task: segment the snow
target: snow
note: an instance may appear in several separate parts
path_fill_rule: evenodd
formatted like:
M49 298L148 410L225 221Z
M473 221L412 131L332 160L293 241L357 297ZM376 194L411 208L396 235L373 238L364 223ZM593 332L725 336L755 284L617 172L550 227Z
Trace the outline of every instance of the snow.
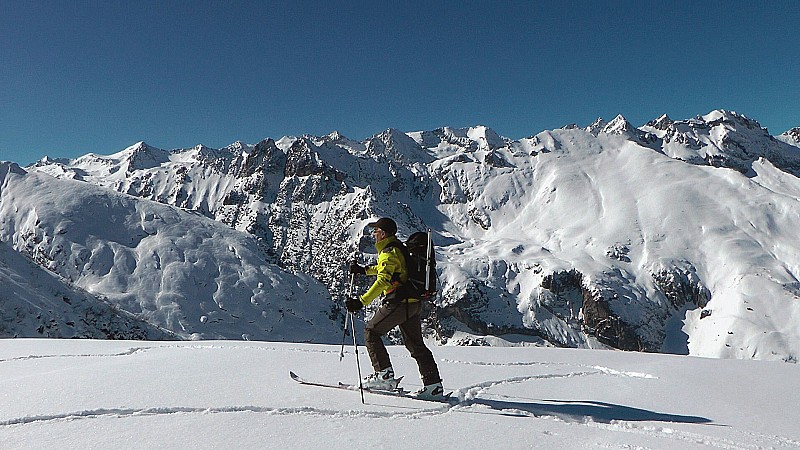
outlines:
M46 159L25 171L12 164L0 164L0 240L64 279L127 312L183 337L334 342L342 311L335 306L346 292L348 259L360 252L365 262L374 257L373 245L361 232L371 218L390 215L398 221L401 237L424 228L434 229L441 291L428 331L442 342L473 342L459 333L498 335L525 334L553 345L586 348L609 346L715 357L797 361L800 350L800 244L795 235L800 225L800 149L771 136L753 120L733 112L720 110L678 122L664 116L637 129L620 115L610 122L546 131L518 142L503 138L485 126L404 133L392 128L359 143L338 134L266 139L254 146L236 143L217 151L203 146L166 152L141 142L110 156L88 155L73 161ZM605 332L597 327L614 319L626 326ZM482 343L496 342L491 336L478 339Z
M322 382L355 381L357 370L351 344L341 362L339 345L228 341L172 342L19 339L0 341L0 448L57 448L70 449L115 448L331 448L398 448L697 449L704 448L759 449L799 448L800 365L765 361L708 359L695 357L612 351L522 347L433 347L447 388L460 400L454 405L366 394L363 405L357 392L298 385L287 376L291 369L303 377ZM403 347L389 347L397 373L405 376L403 385L410 390L419 386L415 365ZM363 372L368 370L363 346L359 350Z
M473 223L459 223L447 231L468 236L468 241L442 248L444 273L451 276L443 284L451 286L462 284L472 276L515 296L527 325L548 321L536 306L544 294L540 287L543 274L573 268L600 282L611 274L631 283L620 295L626 306L619 311L629 323L647 324L649 312L660 296L651 275L676 266L702 280L711 293L708 309L714 314L700 321L700 308L685 317L686 310L678 313L685 326L666 327L667 348L686 348L690 354L719 357L785 358L798 350L797 324L800 320L800 306L796 293L800 250L795 239L783 239L793 234L798 225L797 179L762 160L752 164L758 176L750 178L736 171L688 164L643 147L620 136L601 134L596 138L581 130L554 130L537 135L537 141L551 149L533 159L505 155L515 169L493 168L466 159L435 161L433 171L447 172L444 194L474 198L471 212L463 202L445 202L442 208L450 218L473 216ZM613 263L606 256L612 248L626 248L630 264ZM777 329L786 334L776 340L766 331ZM581 346L580 339L569 339L567 344Z
M85 291L116 305L125 311L156 326L169 329L182 339L240 339L244 338L320 342L331 342L336 329L331 317L330 295L323 285L305 274L292 274L266 261L253 237L198 214L73 180L59 180L38 172L27 173L14 164L0 164L0 237L3 247L15 245L43 267L61 275L63 281L48 289L39 309L53 311L51 295L60 306L58 291ZM0 261L0 279L16 280L30 278L29 260L17 255ZM9 336L36 336L22 324L23 318L10 318ZM24 285L26 295L12 296L8 300L16 305L26 301L34 290ZM33 275L47 280L41 269ZM70 335L38 334L53 337Z
M580 128L549 130L519 141L507 140L485 126L406 133L391 129L358 143L338 134L267 139L254 146L238 142L218 151L203 146L166 152L141 142L109 156L90 154L73 161L46 159L25 170L13 163L0 162L0 335L11 337L71 337L145 339L120 341L7 339L0 342L0 448L374 448L800 448L798 420L800 324L800 154L796 129L776 139L744 115L722 110L677 122L664 117L636 129L621 116ZM331 294L342 290L345 264L359 251L372 251L361 230L375 215L396 217L402 234L429 226L434 229L441 291L436 303L440 341L430 342L448 389L460 400L454 405L368 395L363 405L357 392L302 386L288 379L289 370L317 382L357 381L353 350L339 362L342 316ZM691 356L611 351L600 333L586 329L587 303L599 299L652 350ZM415 363L401 346L389 348L407 390L419 388ZM366 374L370 365L361 347L361 369ZM187 341L155 342L165 336Z

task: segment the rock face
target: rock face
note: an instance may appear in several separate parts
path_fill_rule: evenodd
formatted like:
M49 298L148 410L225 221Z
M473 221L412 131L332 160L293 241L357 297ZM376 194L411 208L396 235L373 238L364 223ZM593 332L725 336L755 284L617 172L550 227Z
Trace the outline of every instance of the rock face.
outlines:
M757 320L742 314L756 301L763 311L779 309L782 301L796 302L800 248L792 236L800 223L798 211L800 149L786 142L788 137L774 138L755 121L729 111L718 111L678 122L665 115L637 129L620 115L609 123L600 118L586 129L571 126L516 141L501 137L487 127L405 133L391 129L358 143L338 134L268 139L253 146L236 143L219 151L202 147L172 151L154 150L141 143L109 157L90 155L73 161L45 160L28 169L78 180L192 211L251 235L266 260L292 272L309 274L327 286L336 303L348 290L347 263L356 256L364 263L375 258L370 237L362 231L373 217L392 216L398 223L401 237L432 227L439 257L440 296L429 308L428 331L445 343L457 333L531 335L560 346L599 347L751 358L789 359L800 350L796 334L762 317ZM770 301L744 289L745 285L767 290ZM800 320L800 310L792 306L783 316ZM368 281L361 278L355 287L363 289Z

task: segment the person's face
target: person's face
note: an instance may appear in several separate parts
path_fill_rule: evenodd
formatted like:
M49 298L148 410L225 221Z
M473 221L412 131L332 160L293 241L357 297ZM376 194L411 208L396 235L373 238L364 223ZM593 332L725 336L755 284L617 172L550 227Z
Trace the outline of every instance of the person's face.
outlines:
M373 236L376 242L378 242L382 240L386 237L386 233L381 229L379 228L373 228L372 233Z

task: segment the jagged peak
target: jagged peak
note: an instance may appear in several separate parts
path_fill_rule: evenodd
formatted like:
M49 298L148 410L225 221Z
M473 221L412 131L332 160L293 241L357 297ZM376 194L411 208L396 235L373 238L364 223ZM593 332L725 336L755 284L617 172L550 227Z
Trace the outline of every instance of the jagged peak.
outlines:
M72 161L68 158L54 158L49 156L45 156L40 159L32 164L30 166L37 167L41 167L51 165L67 165Z
M618 114L610 123L609 121L610 124L615 123L623 123L628 122L626 118L621 114Z
M253 148L253 153L262 153L269 149L273 147L277 147L276 141L271 138L265 138L256 144Z
M800 147L800 127L795 127L790 129L778 136L778 139L782 141L795 146Z
M414 146L419 146L414 139L406 133L397 129L393 128L388 128L382 132L375 135L368 139L367 140L368 144L370 142L380 141L387 145L398 142L405 142L411 144L412 142Z
M130 172L137 170L149 169L161 165L169 160L169 152L149 145L142 141L117 155L121 156L120 161L127 161L127 171Z
M160 150L151 146L144 141L140 141L123 150L122 152L133 153L145 152L155 150Z
M594 122L585 128L585 132L586 131L592 134L596 135L601 132L602 129L605 128L608 123L602 117L598 117Z
M242 142L237 140L233 143L223 148L223 149L232 154L234 153L238 154L247 151L253 147Z
M326 136L327 139L331 141L346 140L348 140L345 136L338 131L334 130Z
M379 139L387 142L391 140L402 139L402 140L409 139L413 140L407 133L395 128L388 128L382 132L377 134L373 136L370 140Z
M665 130L669 128L674 122L666 113L660 116L659 118L650 121L645 125L656 129L661 130Z
M201 143L197 144L192 149L196 151L201 152L213 151L216 150L212 148L205 145Z
M336 130L323 137L315 137L311 140L318 146L323 146L327 144L331 144L338 147L348 149L360 149L364 146L362 143L352 140L340 132Z
M289 148L290 151L295 150L302 149L306 151L310 151L319 148L318 142L315 136L309 135L305 135L295 140Z
M800 139L800 127L795 127L791 129L786 131L787 132L782 133L782 135L790 136L795 138Z
M427 154L416 140L409 134L393 128L389 128L383 132L374 136L366 141L364 145L366 152L374 157L385 157L406 163L423 162L430 162L431 156Z
M622 114L618 114L615 118L606 125L601 131L602 133L609 134L621 134L625 132L629 132L635 128L627 120Z
M701 121L713 126L721 123L740 124L744 125L748 128L756 128L760 129L762 128L759 122L735 111L720 109L711 112L705 115L699 116L695 119L701 120Z
M490 149L499 148L505 146L506 142L503 138L492 129L483 125L477 125L473 127L470 127L467 131L467 136L473 141L477 143L480 148L486 148Z

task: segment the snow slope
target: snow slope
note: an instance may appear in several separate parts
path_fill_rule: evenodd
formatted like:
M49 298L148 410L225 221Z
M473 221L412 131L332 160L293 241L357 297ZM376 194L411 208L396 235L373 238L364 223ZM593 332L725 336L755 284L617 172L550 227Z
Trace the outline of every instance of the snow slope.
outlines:
M138 342L71 340L4 340L0 344L0 446L5 449L180 448L303 448L355 449L359 448L560 449L760 449L799 448L800 365L763 361L726 360L613 351L538 348L434 347L447 386L461 400L452 405L368 395L363 405L357 392L302 386L289 379L289 370L319 381L355 380L356 368L352 347L340 363L338 346L261 342ZM389 347L396 367L410 389L418 385L414 363L402 347Z
M708 356L796 359L800 344L797 325L800 321L800 243L793 237L800 224L800 198L795 195L799 180L761 159L752 165L757 176L750 178L733 170L691 165L614 136L602 135L596 138L581 130L553 130L546 137L557 143L535 159L503 155L514 167L504 168L487 167L473 160L442 160L431 169L445 177L444 194L463 192L468 185L472 201L442 206L449 218L473 219L451 232L468 230L467 240L442 249L448 291L466 283L472 273L487 281L488 297L516 296L516 305L526 324L547 330L554 335L563 331L559 323L577 316L588 295L575 299L577 305L568 306L544 283L549 274L578 271L581 287L594 291L628 324L633 325L644 343L657 343L655 350L673 351ZM694 305L682 304L668 295L666 286L679 276L698 291ZM569 344L581 345L583 337L574 333L561 338ZM684 325L673 328L661 326L672 318L676 314ZM489 311L484 319L499 324L496 313Z
M301 342L335 342L339 328L326 288L308 276L291 274L268 262L252 237L197 214L72 180L57 179L39 172L28 173L12 163L0 163L0 239L85 291L100 297L143 320L172 331L179 338L273 339ZM32 302L35 294L20 290L18 300ZM35 283L45 282L47 277L36 275Z
M0 242L0 318L0 337L30 337L132 339L175 339L172 334L135 317L68 283L37 265L12 249L8 244Z

